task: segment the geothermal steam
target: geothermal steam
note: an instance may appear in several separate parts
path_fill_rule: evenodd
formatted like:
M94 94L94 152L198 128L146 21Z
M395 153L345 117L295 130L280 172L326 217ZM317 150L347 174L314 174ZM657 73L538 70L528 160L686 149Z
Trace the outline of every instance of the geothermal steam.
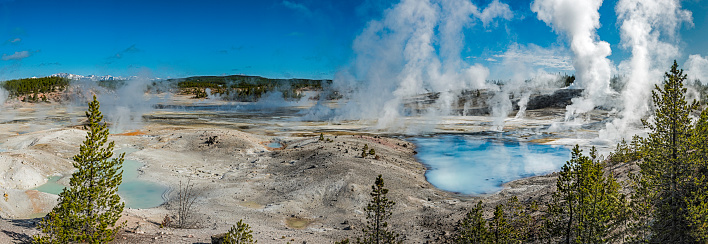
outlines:
M485 81L490 71L480 64L470 65L462 61L460 55L463 44L462 28L471 27L478 18L485 26L497 18L510 19L513 15L508 5L495 1L481 11L468 0L455 0L439 3L426 0L404 0L384 12L383 19L369 22L364 30L356 39L353 46L356 56L350 68L335 77L334 88L349 95L349 102L338 110L338 119L377 119L377 128L401 128L396 122L403 112L403 100L412 96L429 92L440 92L440 98L430 110L432 114L448 115L456 94L465 89L478 89L485 88ZM432 43L439 39L439 49Z
M573 55L573 65L575 69L577 78L574 87L584 89L583 97L574 99L572 105L567 107L566 122L578 115L592 110L608 97L611 91L609 85L612 69L611 62L607 58L611 53L610 45L606 42L597 40L596 30L600 25L598 8L602 5L602 0L581 1L573 0L538 0L533 2L531 9L538 14L538 19L543 21L558 33L567 35Z
M690 81L698 80L702 82L704 85L708 84L708 59L699 55L690 55L688 60L686 63L687 74Z
M84 107L94 94L96 94L101 106L101 111L104 115L106 121L110 123L110 129L112 133L119 133L128 130L140 129L143 125L143 115L153 112L157 103L165 101L169 99L169 94L159 96L147 93L149 85L166 85L158 82L153 83L152 79L139 77L133 79L125 80L123 84L118 84L116 89L109 89L99 86L97 82L89 79L73 80L70 89L71 103L67 105L67 109L71 114L75 110L85 110ZM76 123L76 118L72 118L72 123ZM113 82L121 82L119 81L110 81Z
M632 135L631 129L638 127L640 120L650 112L650 94L655 85L662 81L663 72L671 66L671 60L679 56L679 49L673 44L677 41L676 33L682 23L692 24L691 12L682 9L679 0L620 0L615 7L621 25L620 29L622 41L622 47L631 50L632 55L630 60L622 62L619 66L620 73L627 74L626 84L621 96L623 103L622 111L619 118L607 125L607 129L601 132L600 137L608 139L617 139Z
M119 87L113 92L107 92L99 97L102 109L107 121L111 123L111 129L113 133L142 128L143 122L143 115L152 112L155 104L162 100L147 93L148 86L152 80L145 78L135 78L137 79L127 80L124 86Z

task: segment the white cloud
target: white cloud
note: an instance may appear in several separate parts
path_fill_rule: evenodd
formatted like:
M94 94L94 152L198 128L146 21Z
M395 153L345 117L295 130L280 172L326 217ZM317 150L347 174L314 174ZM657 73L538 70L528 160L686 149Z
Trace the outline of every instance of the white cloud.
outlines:
M574 71L571 57L564 51L552 48L550 49L543 48L532 44L527 45L529 46L523 47L514 45L507 51L501 54L491 55L493 56L485 60L490 61L502 60L505 65L516 63L543 69L550 69L547 71Z
M21 39L20 38L16 38L11 40L10 39L10 43L17 43L21 41Z
M480 19L486 28L495 18L502 18L506 20L512 19L514 15L510 8L507 4L499 2L498 0L495 0L487 6L484 10L480 12L476 12L474 15Z
M708 59L699 55L694 54L689 56L688 60L685 65L687 69L686 72L690 81L696 80L700 80L704 84L708 84Z
M307 7L302 4L285 0L285 1L282 2L283 6L292 9L296 11L299 11L306 15L310 15L311 13L311 11Z
M30 56L30 52L28 51L18 51L20 52L15 52L15 53L11 55L3 54L2 59L2 60L6 61L11 60L20 60L26 58Z

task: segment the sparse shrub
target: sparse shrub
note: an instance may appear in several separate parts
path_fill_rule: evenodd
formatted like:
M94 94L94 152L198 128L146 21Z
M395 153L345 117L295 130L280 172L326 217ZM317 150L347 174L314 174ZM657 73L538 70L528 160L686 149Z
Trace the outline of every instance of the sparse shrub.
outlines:
M324 137L322 132L319 137L319 141L324 141Z
M177 207L176 212L177 220L176 227L181 228L194 228L198 223L196 215L196 211L194 207L195 202L198 197L198 192L194 190L194 185L192 184L190 179L184 184L180 180L177 199Z
M242 222L240 219L236 225L232 226L230 230L225 235L223 243L226 244L246 244L257 243L257 241L253 240L252 232L253 232L248 224Z
M349 244L350 242L348 238L345 239L334 243L335 244Z
M172 226L172 219L168 216L170 215L165 215L165 216L162 221L160 225L160 228L168 227Z
M212 136L208 137L204 143L208 145L213 145L219 143L218 138L218 136Z
M373 148L369 150L369 154L371 155L375 155L375 151Z

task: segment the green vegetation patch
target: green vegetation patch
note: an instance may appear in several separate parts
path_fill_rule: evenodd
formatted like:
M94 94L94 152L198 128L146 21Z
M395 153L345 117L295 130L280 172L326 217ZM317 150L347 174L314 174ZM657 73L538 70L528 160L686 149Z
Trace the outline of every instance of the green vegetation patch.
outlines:
M42 93L61 91L65 90L68 85L70 84L70 80L66 78L56 77L44 77L40 78L27 78L11 80L6 81L2 83L2 87L9 92L11 97L15 97L33 94Z
M167 80L175 83L182 94L192 94L196 98L204 98L208 95L205 89L209 89L211 94L218 95L227 100L242 101L256 101L266 93L273 91L280 91L285 99L299 99L301 96L300 91L308 89L311 90L321 90L324 84L331 84L331 80L291 79L272 79L256 76L233 75L231 76L202 76L179 79Z

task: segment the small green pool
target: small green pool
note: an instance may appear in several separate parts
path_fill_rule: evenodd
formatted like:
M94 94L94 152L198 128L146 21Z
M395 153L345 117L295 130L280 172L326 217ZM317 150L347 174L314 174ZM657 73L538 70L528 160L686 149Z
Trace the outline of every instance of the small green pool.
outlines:
M155 207L161 205L164 201L162 194L168 189L167 186L144 180L138 178L139 174L138 169L143 165L135 160L131 160L125 159L123 165L123 181L118 189L118 193L125 202L127 208L138 208L142 209ZM48 182L34 189L39 191L58 195L66 186L58 183L62 176L53 176L48 178ZM125 152L127 155L138 150L134 149L124 149L116 151L115 155Z

